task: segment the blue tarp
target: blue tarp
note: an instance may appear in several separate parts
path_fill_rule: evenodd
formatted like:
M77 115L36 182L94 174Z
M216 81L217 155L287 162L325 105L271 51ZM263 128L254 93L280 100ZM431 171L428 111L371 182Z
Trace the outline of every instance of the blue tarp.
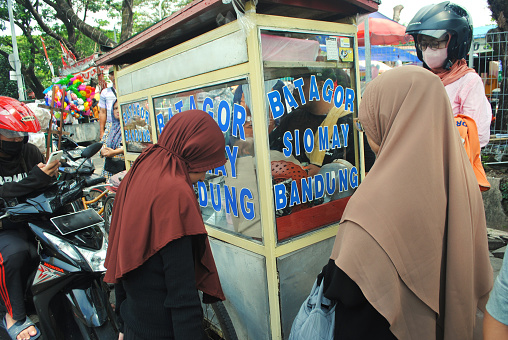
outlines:
M390 18L384 15L379 12L374 12L367 15L371 18L379 18L393 21L395 21Z
M408 50L399 48L394 46L371 46L371 60L383 61L395 61L399 60L403 62L420 62L416 54L416 49ZM358 47L359 55L360 60L365 60L365 47ZM415 54L413 54L408 51L411 51Z
M473 37L476 38L481 38L485 37L488 31L489 30L497 27L497 25L493 24L494 25L490 25L478 27L473 28Z

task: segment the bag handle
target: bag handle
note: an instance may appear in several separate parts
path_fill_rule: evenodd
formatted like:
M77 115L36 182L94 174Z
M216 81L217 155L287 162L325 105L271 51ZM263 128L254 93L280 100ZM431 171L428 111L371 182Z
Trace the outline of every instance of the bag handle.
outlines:
M324 286L323 282L324 280L321 281L321 284L317 285L317 278L312 287L310 297L309 295L308 300L307 304L308 304L310 308L318 308L322 309L323 307L328 309L332 308L335 303L331 300L329 299L324 296ZM319 307L318 305L319 302Z

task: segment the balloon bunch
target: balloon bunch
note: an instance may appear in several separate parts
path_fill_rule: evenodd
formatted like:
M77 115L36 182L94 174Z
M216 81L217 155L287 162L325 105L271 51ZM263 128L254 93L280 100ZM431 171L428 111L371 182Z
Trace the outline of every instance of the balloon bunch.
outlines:
M46 106L51 106L51 102L53 94L53 87L55 87L54 103L54 107L64 109L64 119L66 119L69 112L74 118L80 118L84 115L87 116L91 115L92 99L99 101L100 95L99 93L95 93L95 88L85 84L82 75L75 76L71 74L64 78L63 78L44 90ZM60 120L60 113L56 111L55 117Z

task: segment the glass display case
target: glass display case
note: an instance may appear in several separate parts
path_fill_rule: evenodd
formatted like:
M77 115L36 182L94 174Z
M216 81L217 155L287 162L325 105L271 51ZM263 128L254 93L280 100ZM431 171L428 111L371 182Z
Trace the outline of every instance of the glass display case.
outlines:
M337 222L341 219L336 211L343 210L348 199L359 183L352 121L357 103L354 86L355 73L354 35L339 35L293 32L278 30L260 30L266 100L269 119L268 131L277 233L279 241Z
M360 184L365 168L363 164L363 135L353 129L352 120L357 114L359 94L356 31L355 25L249 13L244 19L244 24L234 21L117 71L117 91L119 95L127 168L148 143L155 143L171 117L191 109L205 110L214 118L224 135L227 165L207 172L206 181L197 183L195 190L207 230L226 299L224 304L240 339L287 339L293 319L322 267L327 263L342 214L349 198Z

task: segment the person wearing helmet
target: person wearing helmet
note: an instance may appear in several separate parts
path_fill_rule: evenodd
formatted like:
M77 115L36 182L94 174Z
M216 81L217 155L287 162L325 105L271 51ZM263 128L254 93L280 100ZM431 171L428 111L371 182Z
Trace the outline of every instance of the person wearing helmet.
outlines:
M40 125L33 113L26 105L13 98L0 96L0 197L6 205L15 203L18 198L27 195L36 190L43 189L51 183L58 172L58 160L46 165L43 156L36 146L28 143L28 133L40 131ZM12 339L36 339L40 333L26 315L24 303L24 293L27 280L34 263L30 253L31 242L24 223L14 223L5 219L0 223L0 274L3 278L0 282L0 288L3 305L0 307L5 314L3 324Z
M470 48L472 40L472 20L467 11L462 7L449 1L438 3L421 8L407 26L406 33L412 35L414 39L418 57L423 63L425 68L430 70L441 78L450 99L454 116L460 114L472 117L477 126L480 144L482 148L489 142L490 134L490 125L492 117L491 107L486 97L482 81L478 74L473 69L468 67L465 58Z

